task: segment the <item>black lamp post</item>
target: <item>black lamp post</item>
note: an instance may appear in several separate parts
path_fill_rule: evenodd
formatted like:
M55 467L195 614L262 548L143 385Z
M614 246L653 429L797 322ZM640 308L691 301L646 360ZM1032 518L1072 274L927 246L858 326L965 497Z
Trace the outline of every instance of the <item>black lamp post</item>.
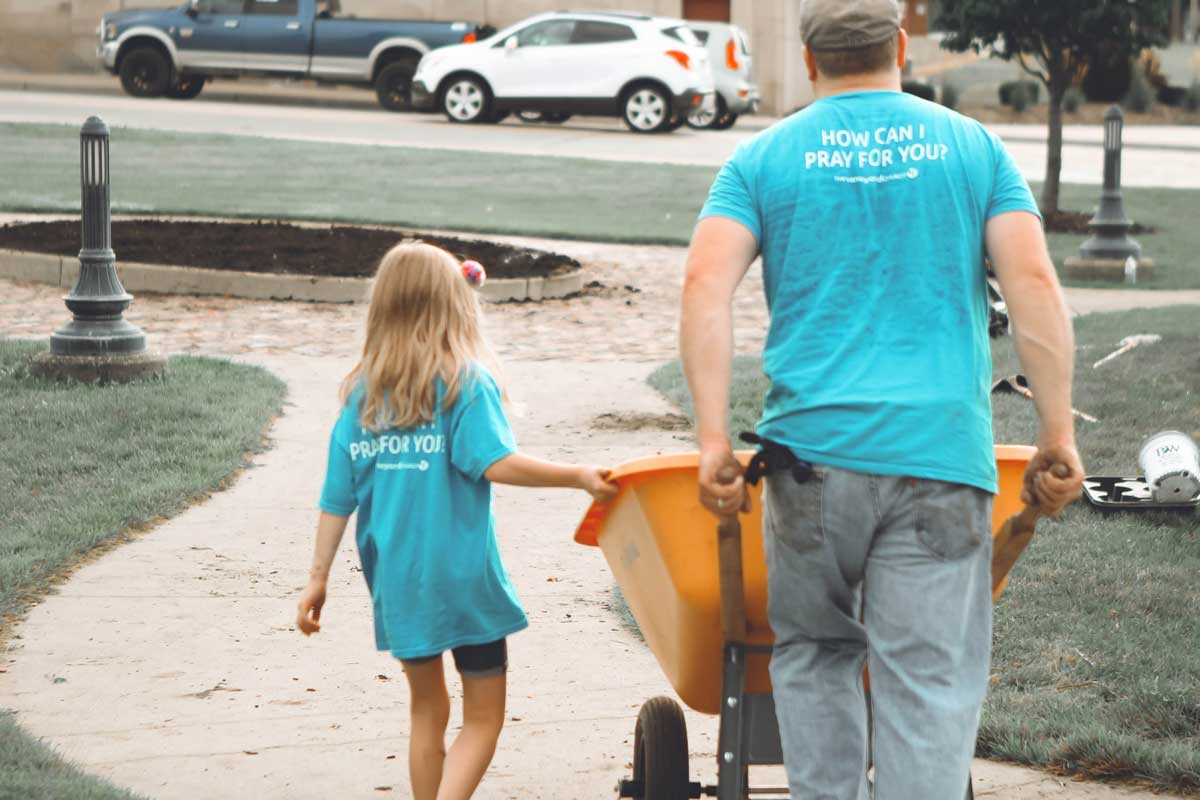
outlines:
M116 272L114 251L111 246L111 225L109 129L99 117L90 117L81 129L81 212L82 248L79 254L80 270L77 282L64 301L74 318L50 336L50 352L37 360L37 366L44 373L57 377L67 377L88 381L127 381L161 372L165 359L146 351L145 334L122 317L133 298L123 287Z
M1117 260L1124 262L1130 257L1141 260L1142 250L1140 244L1128 235L1134 223L1125 212L1121 190L1121 168L1123 115L1119 106L1113 105L1106 111L1104 125L1104 184L1099 207L1096 214L1088 224L1093 235L1080 246L1080 258L1092 260Z

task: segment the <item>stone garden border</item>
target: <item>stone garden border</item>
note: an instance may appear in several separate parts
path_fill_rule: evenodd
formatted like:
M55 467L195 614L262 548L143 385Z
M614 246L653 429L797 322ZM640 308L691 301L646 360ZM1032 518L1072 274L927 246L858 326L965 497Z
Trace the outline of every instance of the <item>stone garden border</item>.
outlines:
M132 293L215 295L252 299L336 303L357 303L366 301L371 280L363 278L307 276L292 274L260 273L175 266L118 262L117 269L122 285ZM24 251L0 249L0 278L59 286L69 290L74 286L79 274L79 262L77 258ZM537 300L559 298L580 292L585 284L583 269L564 274L545 277L488 280L479 292L485 300L495 302Z

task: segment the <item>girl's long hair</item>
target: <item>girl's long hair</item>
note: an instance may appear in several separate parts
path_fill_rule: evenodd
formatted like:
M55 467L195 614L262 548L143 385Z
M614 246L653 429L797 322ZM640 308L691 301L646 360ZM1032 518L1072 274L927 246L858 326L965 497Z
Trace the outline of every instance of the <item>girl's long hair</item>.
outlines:
M471 380L473 363L481 362L496 370L496 360L482 333L480 301L463 275L458 260L445 251L421 242L404 242L384 255L372 284L365 343L360 360L340 386L343 405L360 386L363 392L358 413L363 427L375 432L393 428L409 428L434 421L438 378L444 383L444 408L450 408L458 397L464 380Z

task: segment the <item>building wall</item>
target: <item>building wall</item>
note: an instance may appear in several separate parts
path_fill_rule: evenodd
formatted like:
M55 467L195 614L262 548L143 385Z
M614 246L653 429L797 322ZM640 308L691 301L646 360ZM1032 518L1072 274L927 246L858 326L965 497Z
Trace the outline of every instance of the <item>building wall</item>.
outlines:
M0 0L0 68L15 68L30 71L90 71L98 69L95 57L96 31L102 13L127 8L170 5L171 0ZM785 113L812 99L802 64L798 27L798 4L793 0L731 0L731 20L747 31L751 39L757 79L762 92L764 112ZM376 17L475 21L503 27L533 14L573 5L562 0L342 0L342 13ZM684 0L588 0L574 5L595 9L618 9L669 16L681 16Z

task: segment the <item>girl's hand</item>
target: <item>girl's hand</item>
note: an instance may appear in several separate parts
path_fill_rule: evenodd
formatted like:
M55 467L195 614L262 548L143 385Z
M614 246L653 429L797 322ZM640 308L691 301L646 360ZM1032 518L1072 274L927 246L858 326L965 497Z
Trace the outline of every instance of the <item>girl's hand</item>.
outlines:
M619 491L619 486L614 482L610 480L611 470L598 467L581 467L580 487L589 493L595 501L603 503L608 502L615 498Z
M325 581L313 578L302 594L298 604L297 625L301 633L307 636L320 631L319 621L322 608L326 599L326 589L327 585Z

